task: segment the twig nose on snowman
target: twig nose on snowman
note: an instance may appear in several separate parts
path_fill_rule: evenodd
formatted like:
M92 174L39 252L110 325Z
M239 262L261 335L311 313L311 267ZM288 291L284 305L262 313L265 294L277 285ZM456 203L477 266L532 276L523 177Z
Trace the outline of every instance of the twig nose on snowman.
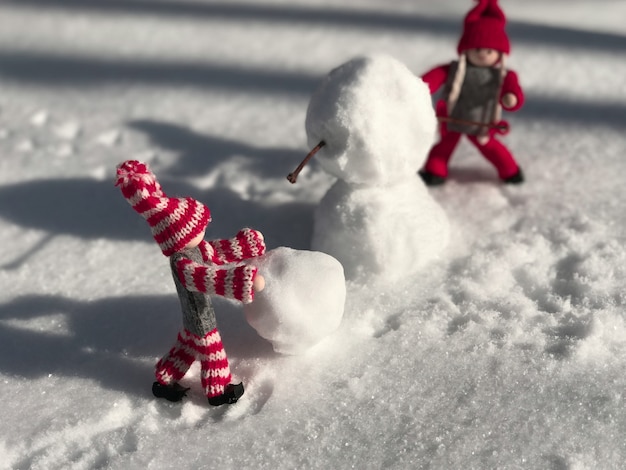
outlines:
M287 176L288 181L293 184L296 183L298 175L311 158L326 144L324 141L320 141L306 156L303 160L294 171Z

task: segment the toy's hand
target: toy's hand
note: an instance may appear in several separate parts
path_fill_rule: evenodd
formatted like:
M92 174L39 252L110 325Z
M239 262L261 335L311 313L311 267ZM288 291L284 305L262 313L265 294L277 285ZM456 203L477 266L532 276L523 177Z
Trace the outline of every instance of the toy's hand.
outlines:
M479 135L477 138L479 145L483 146L487 144L490 140L491 139L489 135Z
M263 276L257 273L253 281L253 287L254 291L259 292L260 292L264 289L265 285L265 280Z
M509 108L509 109L514 107L518 104L518 100L514 93L507 93L503 95L502 99L502 103L505 108Z

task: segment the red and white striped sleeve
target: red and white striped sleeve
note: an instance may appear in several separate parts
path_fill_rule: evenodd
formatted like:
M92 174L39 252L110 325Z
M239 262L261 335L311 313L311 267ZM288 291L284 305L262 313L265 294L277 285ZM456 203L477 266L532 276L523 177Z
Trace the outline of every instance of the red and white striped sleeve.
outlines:
M186 257L182 257L175 262L175 268L178 278L184 287L190 291L222 296L226 298L238 300L244 303L249 303L253 301L254 297L253 283L257 273L257 267L243 265L223 267L200 264Z
M212 245L206 240L202 240L198 246L201 255L203 260L207 263L212 263L220 265L224 263L219 260L215 255L215 251Z
M247 228L239 231L233 239L214 240L207 242L211 247L213 252L211 260L217 264L221 264L239 261L263 255L266 249L263 236L259 231Z

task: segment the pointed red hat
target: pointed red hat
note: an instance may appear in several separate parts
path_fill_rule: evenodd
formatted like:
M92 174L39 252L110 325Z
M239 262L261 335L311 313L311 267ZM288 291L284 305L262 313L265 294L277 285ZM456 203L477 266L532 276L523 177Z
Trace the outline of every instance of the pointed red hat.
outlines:
M481 48L490 48L508 54L510 51L510 44L509 39L505 31L506 18L503 12L499 6L497 0L477 0L478 4L473 9L469 11L465 18L463 33L458 45L457 50L459 54L468 49Z
M135 211L144 217L150 226L154 239L159 245L164 255L168 257L179 251L183 250L190 241L205 230L211 219L209 210L205 205L190 197L182 198L171 198L165 194L155 176L145 163L134 160L129 160L120 164L117 169L115 185L120 187L123 195Z

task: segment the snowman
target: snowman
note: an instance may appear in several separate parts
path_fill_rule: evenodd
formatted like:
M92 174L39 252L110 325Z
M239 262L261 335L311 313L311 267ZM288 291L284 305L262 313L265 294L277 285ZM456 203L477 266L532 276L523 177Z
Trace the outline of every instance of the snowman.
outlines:
M411 275L441 254L449 239L449 225L445 213L430 195L415 171L423 165L433 143L437 124L428 87L422 80L411 73L405 65L390 56L376 55L353 59L330 72L313 95L308 106L305 124L309 145L316 148L318 161L325 171L338 178L322 199L315 212L312 249L332 255L343 265L346 279L357 282L396 283ZM293 183L297 174L288 177Z

